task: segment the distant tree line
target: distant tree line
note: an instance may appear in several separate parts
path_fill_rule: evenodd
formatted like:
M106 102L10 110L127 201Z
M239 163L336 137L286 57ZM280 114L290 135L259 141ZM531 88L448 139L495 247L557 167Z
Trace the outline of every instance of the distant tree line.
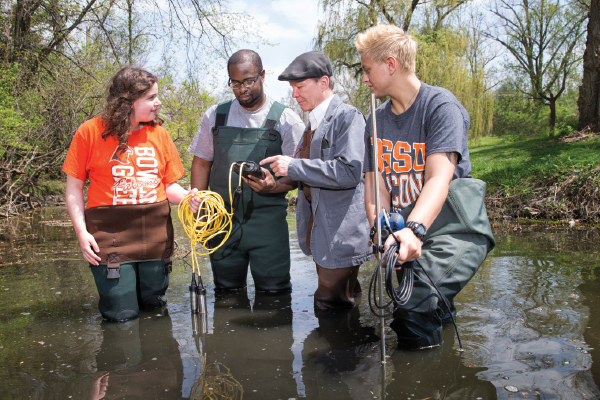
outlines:
M200 83L199 71L207 71L214 60L226 58L236 48L235 37L260 39L247 16L229 11L223 0L186 0L161 2L157 0L0 0L0 216L14 215L25 207L35 208L46 193L51 193L62 178L60 169L73 134L82 122L98 114L103 106L106 81L123 64L151 65L160 77L160 94L167 126L186 164L190 162L186 149L205 109L215 101ZM323 14L313 45L330 56L336 71L336 90L365 113L369 113L369 90L361 81L360 60L353 46L356 34L380 22L399 25L417 38L419 44L417 74L424 82L445 87L455 93L471 115L470 139L492 134L519 137L563 134L587 127L598 130L600 107L600 0L489 0L483 3L470 0L319 0Z
M319 24L315 47L324 51L334 60L336 70L341 76L343 91L354 105L368 113L368 89L361 83L360 59L354 50L354 40L357 33L379 23L397 24L417 38L419 45L417 60L417 75L426 83L443 86L455 93L468 110L472 120L470 138L475 139L486 134L527 136L564 134L589 125L596 127L598 122L600 28L598 0L490 0L484 3L467 0L322 0L320 4L326 17ZM585 109L596 118L586 119L578 110L578 103L581 110ZM588 41L585 55L591 60L583 61L586 36Z

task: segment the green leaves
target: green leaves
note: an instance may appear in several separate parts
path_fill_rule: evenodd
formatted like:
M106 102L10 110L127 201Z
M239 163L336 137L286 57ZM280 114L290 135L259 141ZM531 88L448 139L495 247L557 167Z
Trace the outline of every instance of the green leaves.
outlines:
M0 160L4 155L8 146L23 149L27 149L30 145L23 140L28 130L34 128L39 121L38 119L28 120L23 116L18 107L17 101L11 92L14 88L16 77L16 73L19 65L15 64L10 69L4 70L0 70Z
M355 39L357 34L379 23L394 24L403 27L418 38L417 66L417 75L422 81L432 85L441 86L453 92L469 112L471 119L470 139L476 139L491 131L494 99L487 87L483 65L484 58L478 49L474 31L469 31L459 24L453 25L449 23L450 17L465 0L450 1L438 0L431 2L382 0L367 2L355 0L347 0L337 1L330 0L323 2L325 17L318 27L318 32L314 44L315 48L326 53L334 63L336 84L347 97L349 102L360 110L366 115L370 113L370 90L361 82L362 74L360 59L355 47ZM417 19L412 16L418 9L422 15Z

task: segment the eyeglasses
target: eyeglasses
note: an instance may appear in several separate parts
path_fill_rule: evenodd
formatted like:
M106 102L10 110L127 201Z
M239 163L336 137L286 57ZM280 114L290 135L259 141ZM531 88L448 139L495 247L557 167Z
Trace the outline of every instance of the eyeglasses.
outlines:
M235 90L239 89L243 83L244 87L249 88L253 86L258 79L262 73L262 70L256 77L252 78L248 78L243 81L244 82L232 81L230 78L228 81L228 86Z

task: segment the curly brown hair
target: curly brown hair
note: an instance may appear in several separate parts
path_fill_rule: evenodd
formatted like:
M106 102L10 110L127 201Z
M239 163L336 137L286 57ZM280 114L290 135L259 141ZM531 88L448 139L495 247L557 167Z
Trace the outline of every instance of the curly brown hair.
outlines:
M127 138L131 134L130 130L131 126L130 116L132 111L133 103L144 95L158 80L156 76L140 68L129 66L124 66L117 72L111 80L108 90L107 100L105 108L101 116L105 127L102 137L105 139L112 134L121 144L127 144ZM157 115L153 121L145 122L139 124L153 126L162 125L164 121Z

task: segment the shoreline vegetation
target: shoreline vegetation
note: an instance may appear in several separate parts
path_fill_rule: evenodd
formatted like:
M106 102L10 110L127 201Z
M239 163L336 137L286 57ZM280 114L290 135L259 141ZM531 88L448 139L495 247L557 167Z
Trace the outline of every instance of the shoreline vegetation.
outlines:
M472 168L472 176L486 182L487 190L485 203L490 221L493 225L511 224L517 227L521 225L538 225L559 228L600 228L600 133L583 130L559 137L523 138L517 135L498 137L483 137L469 145ZM297 198L297 191L288 193L288 201L291 206L295 205Z
M560 228L600 228L600 133L583 130L567 136L524 139L517 136L491 137L482 137L476 142L469 145L473 177L483 180L487 183L486 205L491 224L538 225ZM43 197L30 197L26 204L21 205L23 212L37 208L64 205L64 181L51 181L44 184L46 190ZM287 199L290 207L295 207L297 199L297 190L288 193Z
M582 227L600 228L600 134L585 129L566 136L526 139L506 137L502 138L484 137L476 144L470 145L470 155L473 168L472 175L487 183L486 205L489 217L493 223L513 221L519 224L540 224L548 226L573 228Z
M548 8L544 2L455 2L440 4L419 0L401 7L391 0L369 1L323 2L319 19L309 13L292 22L312 23L315 28L309 47L324 52L331 60L342 98L366 114L370 113L371 91L362 82L361 60L355 46L355 35L381 22L400 26L419 42L415 73L424 83L444 87L454 94L469 113L472 175L488 183L487 206L492 221L515 224L528 222L570 227L600 227L598 211L599 139L595 133L574 131L590 125L596 133L600 127L600 80L598 76L600 37L599 2L567 1ZM199 117L211 106L233 96L216 76L226 71L226 60L234 48L255 48L267 39L255 27L253 16L219 1L134 3L82 1L31 2L9 0L1 10L0 26L4 36L0 49L0 221L42 207L64 205L64 175L59 171L74 132L84 121L101 114L105 105L106 83L123 65L144 65L160 78L161 115L188 171L192 160L187 148L197 130ZM277 66L281 53L264 51L264 65ZM289 93L279 101L298 112L298 105ZM275 10L275 26L288 18ZM187 16L186 12L191 6L207 11ZM522 16L522 24L513 24L514 15ZM168 24L153 24L156 19L174 21ZM159 43L148 34L163 38ZM295 47L284 41L279 46ZM473 15L465 20L458 15ZM504 59L500 65L492 60Z

